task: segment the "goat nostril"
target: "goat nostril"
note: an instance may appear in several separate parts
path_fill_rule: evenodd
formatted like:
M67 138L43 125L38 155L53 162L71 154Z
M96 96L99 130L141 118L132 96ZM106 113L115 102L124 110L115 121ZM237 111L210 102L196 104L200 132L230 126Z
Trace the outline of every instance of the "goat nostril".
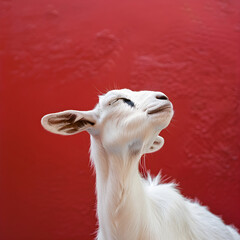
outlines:
M160 100L168 100L168 97L164 95L157 95L156 98Z

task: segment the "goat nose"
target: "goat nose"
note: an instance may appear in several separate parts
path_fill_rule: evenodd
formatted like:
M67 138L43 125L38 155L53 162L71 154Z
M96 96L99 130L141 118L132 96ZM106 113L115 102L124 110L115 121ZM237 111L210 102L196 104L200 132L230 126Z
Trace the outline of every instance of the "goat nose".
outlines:
M157 94L156 97L156 99L163 100L168 100L168 97L165 95L161 93L162 94Z

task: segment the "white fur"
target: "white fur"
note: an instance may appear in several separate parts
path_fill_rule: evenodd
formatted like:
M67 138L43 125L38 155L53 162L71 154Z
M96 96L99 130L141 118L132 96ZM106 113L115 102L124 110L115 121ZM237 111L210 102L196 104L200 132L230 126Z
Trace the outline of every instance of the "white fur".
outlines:
M96 174L97 212L99 226L97 240L233 240L240 239L239 235L233 227L225 225L221 219L209 212L207 208L185 198L181 195L174 184L161 184L159 175L153 180L149 175L147 179L143 179L138 170L139 161L143 154L159 150L165 141L159 135L160 131L167 127L173 115L172 105L163 93L147 91L134 92L127 89L111 91L100 97L98 105L92 111L84 112L71 110L58 113L49 114L43 117L42 124L45 129L54 133L65 135L74 134L86 130L91 134L91 158L95 168ZM163 108L156 112L152 111L166 105L169 108ZM135 103L133 108L127 99Z

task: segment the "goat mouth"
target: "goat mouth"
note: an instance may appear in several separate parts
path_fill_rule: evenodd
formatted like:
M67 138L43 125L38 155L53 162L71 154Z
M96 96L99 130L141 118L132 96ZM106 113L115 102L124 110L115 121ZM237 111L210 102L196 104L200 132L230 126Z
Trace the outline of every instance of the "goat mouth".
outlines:
M165 104L165 105L152 109L150 109L146 112L149 114L153 114L165 111L165 110L169 110L172 109L171 104Z

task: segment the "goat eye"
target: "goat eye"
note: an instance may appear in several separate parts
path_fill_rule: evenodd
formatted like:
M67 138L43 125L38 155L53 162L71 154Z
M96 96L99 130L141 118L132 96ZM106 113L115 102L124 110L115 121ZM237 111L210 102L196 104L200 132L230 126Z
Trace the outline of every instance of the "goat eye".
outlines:
M135 105L131 100L124 98L122 98L123 102L127 104L132 107L136 106Z

